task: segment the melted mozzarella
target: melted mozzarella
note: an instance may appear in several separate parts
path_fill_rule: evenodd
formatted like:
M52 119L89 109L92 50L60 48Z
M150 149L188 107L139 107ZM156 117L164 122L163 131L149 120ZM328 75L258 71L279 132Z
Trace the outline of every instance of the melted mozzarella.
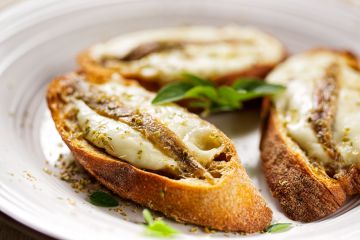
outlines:
M187 148L191 151L197 161L206 166L215 156L223 151L224 145L220 140L218 131L215 127L204 121L195 115L174 104L168 104L164 106L158 106L150 104L154 94L134 85L130 85L126 86L115 82L108 82L108 83L96 86L107 94L119 96L122 101L125 105L138 109L143 113L147 113L161 122L177 135L184 143ZM109 154L127 161L140 168L155 170L176 167L176 162L155 148L151 142L144 138L141 134L124 123L113 120L99 115L88 107L83 101L76 101L76 107L79 111L77 116L80 126L85 133L85 138L95 145L106 150Z
M125 124L99 115L91 109L82 101L75 101L76 107L79 110L77 116L79 125L85 133L85 138L96 146L106 150L111 155L126 161L137 167L153 170L156 170L168 168L176 168L177 164L175 161L165 155L157 149L149 142L141 136L141 134Z
M339 144L338 148L348 164L359 162L360 158L360 74L352 69L348 67L342 69L341 75L342 83L341 89L339 94L338 107L335 124L335 133L334 137Z
M320 145L308 120L313 108L313 92L316 81L320 80L324 75L327 67L335 63L340 64L340 71L339 75L340 87L337 110L333 134L338 150L344 159L346 165L359 161L360 139L360 74L347 65L345 60L339 55L329 52L320 52L318 53L311 53L294 56L280 66L267 77L267 81L273 83L283 84L287 86L287 90L274 99L276 108L280 114L280 119L287 128L288 133L311 158L315 158L325 163L332 161Z
M219 140L218 130L213 126L197 116L186 111L185 109L174 104L156 105L151 104L151 100L155 97L155 94L149 92L135 85L130 85L126 86L115 82L109 82L105 84L99 85L99 88L110 95L114 95L119 96L123 103L128 106L139 109L143 113L147 113L158 120L172 131L183 141L185 145L194 155L197 161L206 166L217 154L221 153L225 146Z
M186 71L207 78L212 78L247 69L256 64L270 64L275 63L281 60L284 54L284 50L282 44L277 40L269 35L255 29L248 27L228 26L220 28L212 27L195 26L191 27L182 27L166 29L150 30L141 31L127 34L111 40L105 43L99 44L91 48L91 55L94 59L99 61L105 56L113 56L121 59L138 46L145 43L160 41L179 41L190 42L180 49L175 49L151 54L140 59L122 63L117 65L122 73L133 74L139 75L143 78L156 78L164 82L170 81L179 76L180 73ZM210 44L191 44L191 42L204 43L212 43ZM228 42L234 40L239 42Z

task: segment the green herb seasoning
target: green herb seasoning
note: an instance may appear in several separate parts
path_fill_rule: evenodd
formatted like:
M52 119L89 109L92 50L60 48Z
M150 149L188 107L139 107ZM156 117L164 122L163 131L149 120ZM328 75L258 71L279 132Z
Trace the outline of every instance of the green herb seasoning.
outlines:
M95 191L89 196L90 202L94 205L102 207L114 207L118 206L118 201L111 195L105 192L101 191Z
M159 219L160 220L154 220L152 216L150 211L148 209L144 209L143 212L143 216L145 220L146 224L146 229L145 233L150 236L159 237L171 237L179 233L178 231L167 224L163 221Z
M286 89L283 86L275 84L270 84L258 79L250 78L242 78L234 82L232 86L215 86L213 82L184 72L183 77L184 81L171 83L163 87L152 101L153 104L163 104L186 99L190 99L189 107L202 108L205 115L211 112L228 111L234 110L242 108L242 102L265 96L272 96Z

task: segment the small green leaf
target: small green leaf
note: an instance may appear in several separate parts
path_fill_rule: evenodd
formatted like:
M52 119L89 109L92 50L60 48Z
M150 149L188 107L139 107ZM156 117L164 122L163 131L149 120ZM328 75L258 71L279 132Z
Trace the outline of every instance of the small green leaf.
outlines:
M277 224L273 224L267 227L266 232L269 233L275 233L282 232L286 231L290 229L292 224L290 223L275 223Z
M243 106L242 102L256 98L259 98L264 96L273 95L285 89L283 86L275 84L270 84L255 78L243 78L238 80L231 86L215 86L213 82L193 75L185 72L182 77L187 81L169 84L160 90L152 103L155 104L167 103L184 99L191 99L187 106L194 107L203 108L202 116L206 115L211 112L228 111L239 109Z
M191 108L197 108L195 109L201 108L202 110L200 114L202 117L206 117L208 116L210 112L211 104L212 104L210 100L206 99L202 99L198 100L194 100L188 103L188 106Z
M189 83L183 82L179 82L175 83L172 83L167 85L160 90L152 101L153 104L161 104L175 101L183 99L186 92L193 87L193 85Z
M285 89L285 87L281 85L275 84L271 84L261 80L244 78L245 79L240 79L235 82L232 86L234 89L239 90L244 90L248 92L260 93L265 95L274 94Z
M154 223L153 223L147 227L146 232L148 235L154 236L165 237L170 237L174 235L179 233L178 231L167 224L164 221L160 220L155 220Z
M204 79L189 73L182 73L182 77L186 80L190 82L194 85L196 86L200 85L205 86L214 86L214 83L206 79Z
M256 87L264 84L264 81L254 78L242 78L235 81L232 86L235 90L238 90L242 89L248 91L252 90L252 89L256 88Z
M264 95L275 94L281 91L285 90L285 87L281 85L273 84L263 84L265 85L260 85L252 90L256 93L260 93Z
M218 89L218 94L219 96L218 103L220 106L221 107L227 107L230 109L235 109L240 108L241 105L239 101L239 96L238 92L234 89L228 86L220 86Z
M236 88L239 94L239 99L240 101L244 101L253 99L269 95L273 95L285 89L286 88L281 85L274 84L270 84L260 80L255 80L246 79L242 80L238 80L234 85L234 88Z
M218 98L217 93L215 87L209 86L195 86L186 92L185 95L186 98L207 98L213 101L216 101Z
M99 191L95 191L89 196L90 202L94 205L102 207L114 207L118 206L118 201L111 195L105 192Z
M232 107L227 105L215 105L211 107L211 112L223 112L236 110L237 108ZM237 109L240 109L242 107L242 103L241 106ZM207 115L205 113L205 117L209 114L208 112Z
M148 209L144 209L143 212L143 216L147 224L149 224L149 225L153 223L153 219L151 214L149 210Z
M147 226L145 233L150 236L161 237L170 237L174 235L179 233L178 231L167 224L164 221L160 220L153 220L153 218L149 210L145 209L143 211L143 215L146 222Z
M193 101L189 103L189 107L198 108L203 108L205 109L210 107L211 102L206 100L202 100L198 101Z
M254 92L239 92L238 96L238 100L241 101L245 101L261 97L265 95L265 94L258 93Z

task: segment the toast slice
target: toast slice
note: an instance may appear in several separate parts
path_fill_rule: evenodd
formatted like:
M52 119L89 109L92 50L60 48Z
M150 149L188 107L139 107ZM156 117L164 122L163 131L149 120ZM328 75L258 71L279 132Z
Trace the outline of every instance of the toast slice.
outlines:
M286 57L286 51L283 45L275 38L259 30L249 27L232 25L223 27L195 26L179 27L151 30L146 30L125 34L103 43L96 44L79 55L78 60L79 64L90 80L97 82L102 82L107 79L115 72L126 78L139 80L146 86L155 89L169 82L181 80L183 72L191 73L203 78L209 79L219 84L229 84L239 77L247 76L263 78L269 71Z
M306 222L314 221L325 217L334 212L343 205L348 196L360 194L360 114L360 67L358 59L353 55L347 52L325 49L315 49L292 57L277 67L265 80L271 83L283 84L288 87L285 92L272 99L265 99L263 103L263 110L264 122L262 131L261 154L266 179L274 197L278 199L283 210L291 219Z
M240 162L233 144L222 132L209 123L175 104L169 104L162 106L150 105L154 94L142 88L135 81L123 80L115 76L103 84L90 83L82 73L72 73L53 80L48 89L47 102L57 129L64 141L71 150L76 160L91 174L103 184L121 197L132 200L144 206L161 212L165 215L178 221L200 225L223 231L239 231L249 233L261 231L271 222L272 212L251 182Z

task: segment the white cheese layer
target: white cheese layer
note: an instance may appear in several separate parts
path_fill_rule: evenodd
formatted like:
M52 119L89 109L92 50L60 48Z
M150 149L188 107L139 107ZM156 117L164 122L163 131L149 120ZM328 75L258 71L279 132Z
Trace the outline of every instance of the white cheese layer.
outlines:
M165 155L157 149L148 141L141 136L141 134L125 124L99 115L91 109L82 101L79 100L75 102L78 111L77 117L79 125L85 133L85 138L93 144L100 148L104 149L111 155L126 161L137 167L152 170L158 170L167 168L171 168L173 169L177 167L177 163L172 159Z
M339 94L339 98L338 107L334 129L335 133L334 137L338 143L338 147L341 153L345 159L347 163L351 164L360 161L360 73L348 67L342 69L341 74L342 84L341 88L342 88Z
M205 166L212 161L215 156L223 151L225 145L220 140L218 131L215 127L204 121L195 115L174 104L170 104L163 106L156 106L151 104L154 94L147 91L140 87L132 85L127 86L113 82L109 82L98 86L103 91L110 95L114 95L119 96L123 103L127 106L138 109L143 113L147 113L161 122L178 136L193 155L198 162ZM155 170L167 168L173 168L177 166L176 162L161 152L139 133L124 123L113 120L99 115L88 107L83 101L76 101L76 107L78 110L77 118L80 126L85 133L85 138L95 145L106 150L110 154L126 161L140 168Z
M308 121L313 107L313 94L315 83L324 77L326 69L336 62L340 67L339 77L340 85L336 117L333 132L334 139L337 146L338 150L344 159L344 164L347 165L360 161L360 154L359 156L360 145L360 74L347 65L345 59L339 55L331 52L322 51L315 53L307 53L298 55L291 58L277 68L267 77L267 81L271 83L283 84L287 87L286 91L278 96L274 99L276 108L280 114L280 119L287 128L289 134L300 147L306 151L309 157L314 158L324 163L332 161L319 143L311 126Z
M116 57L120 59L125 56L139 45L154 42L165 42L178 41L189 42L184 47L150 54L140 59L127 62L123 61L116 65L119 69L121 73L141 76L143 78L155 78L164 82L171 81L183 72L190 72L199 76L209 78L215 78L231 73L247 69L257 64L272 64L280 61L284 55L284 49L281 43L271 36L253 28L236 26L216 27L192 26L153 30L147 30L126 34L104 43L98 44L90 49L92 58L98 61L105 56L109 56ZM202 43L208 44L191 44L191 42Z
M151 104L152 99L155 97L155 94L147 91L146 90L135 85L130 85L126 86L115 82L107 82L109 83L99 85L99 88L110 95L114 95L119 96L123 103L127 106L139 109L143 113L147 113L158 120L172 131L183 141L185 145L193 154L198 162L205 166L218 154L221 153L224 148L224 143L220 143L218 131L214 126L201 119L196 115L190 113L185 109L174 104L156 105Z

